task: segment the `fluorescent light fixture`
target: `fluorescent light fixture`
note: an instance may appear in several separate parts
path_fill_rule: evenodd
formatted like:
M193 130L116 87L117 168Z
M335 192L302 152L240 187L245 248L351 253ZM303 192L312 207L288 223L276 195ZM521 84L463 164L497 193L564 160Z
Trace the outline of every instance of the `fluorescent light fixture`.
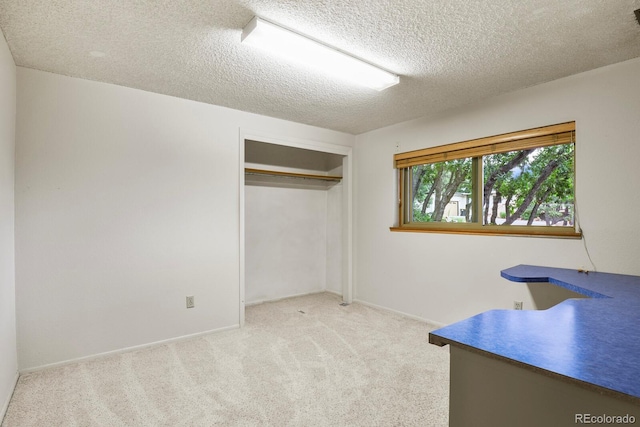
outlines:
M399 76L381 69L329 46L307 37L274 24L256 16L247 25L243 30L241 42L270 51L286 58L326 72L379 91L399 83Z

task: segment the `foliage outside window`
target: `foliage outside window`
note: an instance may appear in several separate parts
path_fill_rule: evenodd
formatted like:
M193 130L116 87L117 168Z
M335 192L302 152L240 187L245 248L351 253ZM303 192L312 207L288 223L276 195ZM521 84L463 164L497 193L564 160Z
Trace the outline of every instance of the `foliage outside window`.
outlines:
M530 235L579 237L575 225L574 163L575 159L575 122L561 124L398 154L394 158L399 177L399 226L391 229L398 231L428 231L456 233Z

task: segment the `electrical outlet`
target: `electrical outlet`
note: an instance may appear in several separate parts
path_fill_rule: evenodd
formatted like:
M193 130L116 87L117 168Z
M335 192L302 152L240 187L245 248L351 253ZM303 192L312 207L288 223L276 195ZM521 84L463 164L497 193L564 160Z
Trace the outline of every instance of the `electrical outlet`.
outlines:
M522 310L523 308L523 302L521 301L514 301L514 309L517 310Z
M194 296L187 296L186 299L186 308L194 308Z

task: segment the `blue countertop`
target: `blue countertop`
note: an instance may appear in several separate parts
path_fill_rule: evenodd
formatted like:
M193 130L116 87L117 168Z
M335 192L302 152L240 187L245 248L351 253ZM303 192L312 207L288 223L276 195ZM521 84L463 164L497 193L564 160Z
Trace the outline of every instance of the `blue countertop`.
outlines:
M619 397L640 405L640 277L636 276L596 272L582 272L575 270L524 265L520 265L502 271L501 276L511 281L526 283L548 282L589 297L566 300L546 310L491 310L434 331L429 334L429 342L441 346L448 344L480 352L490 357L498 358L563 380L567 380L603 393Z

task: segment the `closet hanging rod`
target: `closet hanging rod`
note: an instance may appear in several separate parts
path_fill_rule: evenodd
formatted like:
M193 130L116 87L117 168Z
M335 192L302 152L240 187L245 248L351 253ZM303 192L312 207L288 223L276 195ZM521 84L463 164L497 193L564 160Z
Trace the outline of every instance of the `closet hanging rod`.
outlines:
M288 172L268 170L248 168L245 168L245 173L252 175L259 175L278 176L294 178L319 180L336 182L342 180L342 176L320 175Z

